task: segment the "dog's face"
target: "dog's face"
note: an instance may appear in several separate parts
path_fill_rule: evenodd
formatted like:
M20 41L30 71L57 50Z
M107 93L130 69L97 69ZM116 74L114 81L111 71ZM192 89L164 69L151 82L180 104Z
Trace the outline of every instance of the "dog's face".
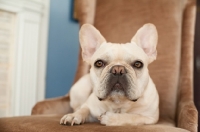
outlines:
M83 60L87 62L91 65L90 73L94 88L94 91L96 95L100 100L104 100L108 98L117 96L117 98L121 97L125 97L132 101L136 101L142 94L149 81L148 64L155 60L157 54L156 50L157 40L157 32L155 26L152 24L146 24L138 30L136 34L132 39L130 43L122 44L111 43L107 43L103 36L100 33L100 32L91 25L86 24L81 27L80 34L80 44L81 42Z

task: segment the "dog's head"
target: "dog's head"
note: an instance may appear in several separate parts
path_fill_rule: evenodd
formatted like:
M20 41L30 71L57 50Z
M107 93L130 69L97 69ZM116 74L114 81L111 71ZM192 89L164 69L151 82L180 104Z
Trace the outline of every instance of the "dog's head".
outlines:
M90 73L91 77L94 87L94 91L97 97L101 100L103 100L110 96L114 96L116 95L125 97L132 101L136 101L142 94L149 81L148 64L149 64L156 59L157 53L156 49L157 41L158 37L156 27L152 24L146 24L138 30L136 34L132 39L130 43L122 44L110 43L106 42L105 38L101 35L99 31L91 25L86 24L81 27L79 34L80 36L80 42L82 50L82 54L83 60L91 65Z

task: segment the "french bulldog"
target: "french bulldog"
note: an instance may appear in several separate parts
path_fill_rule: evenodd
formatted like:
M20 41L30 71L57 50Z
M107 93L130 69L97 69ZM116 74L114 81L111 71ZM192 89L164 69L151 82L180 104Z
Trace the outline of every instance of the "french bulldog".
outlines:
M79 37L82 50L82 59L91 65L90 73L82 77L72 87L70 91L70 104L74 111L74 113L64 115L60 120L60 124L71 124L72 127L75 124L79 125L85 122L99 122L104 125L109 126L139 125L150 124L155 124L159 118L159 97L155 86L149 74L148 65L156 59L157 55L156 44L157 46L158 36L156 28L154 25L149 23L141 27L136 33L129 43L121 44L107 42L98 30L90 24L85 24L80 28Z

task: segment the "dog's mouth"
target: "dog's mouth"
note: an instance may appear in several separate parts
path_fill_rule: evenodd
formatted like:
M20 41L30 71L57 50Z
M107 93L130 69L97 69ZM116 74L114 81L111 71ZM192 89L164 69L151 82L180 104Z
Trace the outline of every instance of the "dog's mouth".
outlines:
M125 97L130 100L134 102L135 102L139 99L138 98L134 99L129 98L129 97L128 93L129 94L127 90L128 85L127 84L127 80L123 79L125 80L116 79L118 80L111 79L109 83L107 84L108 86L107 92L106 92L105 96L101 98L102 97L96 97L101 101L114 97L114 98L118 97L121 98Z
M124 89L121 83L120 82L116 82L111 89L111 93L113 91L119 92L124 91Z
M110 84L111 87L109 89L105 97L103 98L98 97L98 98L100 101L104 100L108 97L112 95L113 93L118 94L124 95L125 93L125 91L123 85L119 82L118 81L113 84L112 85Z

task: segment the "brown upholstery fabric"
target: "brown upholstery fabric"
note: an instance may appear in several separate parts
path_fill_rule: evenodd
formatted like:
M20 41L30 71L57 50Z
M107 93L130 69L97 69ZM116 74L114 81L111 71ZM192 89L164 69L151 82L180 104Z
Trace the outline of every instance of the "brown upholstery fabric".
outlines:
M98 123L89 123L82 125L77 125L72 127L70 126L64 126L59 124L59 121L62 116L53 115L45 116L39 115L41 116L35 116L17 117L2 119L0 119L0 131L3 132L133 132L137 131L140 132L147 132L145 131L152 132L189 132L186 130L182 129L164 125L160 124L156 125L137 126L133 126L113 127L108 127L101 125Z
M122 43L129 42L137 30L145 23L152 23L156 25L159 39L157 48L158 52L157 60L149 66L150 74L156 85L160 98L160 120L158 124L154 125L123 127L106 127L99 124L86 124L74 127L67 127L59 125L59 120L61 116L32 116L28 117L6 118L0 119L0 123L5 125L0 130L11 130L16 129L16 130L39 131L88 131L136 131L140 132L145 131L165 131L169 132L174 131L184 131L183 129L195 132L197 131L197 119L198 113L194 105L193 98L193 43L194 35L195 9L195 0L76 0L77 11L76 11L78 19L81 25L85 23L91 23L101 32L108 42L113 42ZM64 97L41 102L33 108L33 114L61 114L70 112L69 99L68 94ZM76 81L84 74L88 73L89 66L83 62L79 54L79 63L75 80ZM68 98L66 100L62 98Z
M63 115L67 113L71 113L73 111L71 107L70 106L69 101L70 99L68 95L65 95L67 96L50 99L46 99L45 101L38 102L33 108L31 113L32 115L43 114L54 114L56 113L63 114Z
M178 119L177 123L178 127L184 128L193 131L197 129L198 112L194 105L193 92L193 53L194 33L194 19L196 15L195 1L189 0L185 8L183 16L182 32L182 36L181 55L180 78L179 85L179 89L178 94L179 92L178 108L177 115Z

